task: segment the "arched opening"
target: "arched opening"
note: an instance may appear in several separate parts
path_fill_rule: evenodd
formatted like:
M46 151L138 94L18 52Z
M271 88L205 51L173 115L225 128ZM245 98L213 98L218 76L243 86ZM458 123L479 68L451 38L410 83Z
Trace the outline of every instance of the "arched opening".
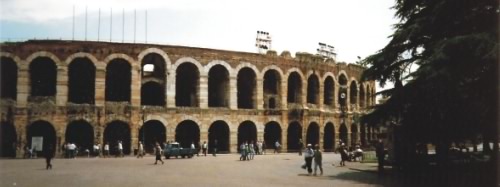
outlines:
M196 122L189 120L185 120L178 124L176 128L175 140L180 143L180 145L184 148L189 148L193 142L195 144L200 141L200 130L198 125Z
M358 132L357 125L353 123L351 126L351 144L354 148L354 145L358 144L358 137L357 139Z
M343 74L342 73L339 77L339 83L340 87L338 90L338 101L340 105L340 109L343 111L347 110L346 109L347 103L347 96L348 98L347 91L347 77Z
M278 141L282 144L281 137L281 129L280 125L276 122L272 121L273 122L270 122L265 125L264 134L264 140L266 144L266 147L270 148L274 147L275 142Z
M360 89L360 93L359 98L360 96L359 106L362 108L366 107L365 102L366 102L365 89L363 85L364 84L361 84Z
M325 80L324 85L324 104L328 106L333 106L334 100L334 81L332 77L328 76Z
M142 78L141 95L141 105L164 106L165 104L165 84L166 80L165 71L165 61L161 55L154 53L150 53L143 57L141 66L142 68L141 74Z
M1 57L0 60L0 98L5 99L9 99L16 100L17 96L17 74L18 68L15 62L10 58L5 57Z
M74 143L83 154L83 151L87 149L90 151L94 150L93 149L94 141L94 132L93 127L86 121L82 120L78 120L72 122L67 126L65 136L65 141L68 142Z
M176 74L176 106L187 107L198 107L199 85L199 70L194 64L190 63L183 63L177 67Z
M319 144L319 125L317 123L313 122L311 123L310 123L307 129L306 144L310 144L314 146L314 145Z
M165 104L165 98L163 86L156 82L151 81L142 85L141 90L141 105L160 106L164 106Z
M124 154L130 154L131 143L131 139L130 128L128 124L122 121L113 121L106 126L104 133L104 142L109 143L110 149L110 153L113 154L118 154L118 141L122 141L123 151Z
M31 86L31 96L55 96L56 94L57 67L54 61L47 57L38 57L31 62L29 67Z
M339 129L339 139L346 145L347 145L348 135L348 130L345 124L346 123L342 123Z
M333 123L330 122L326 124L324 128L323 143L324 148L323 146L325 152L329 152L334 151L334 138L335 136L334 127Z
M289 124L287 132L287 143L288 151L300 151L299 142L301 138L302 140L302 127L300 123L296 121L294 121Z
M150 152L148 153L153 153L154 151L155 144L158 143L162 144L162 143L166 142L166 129L163 123L157 120L150 120L143 124L139 131L139 140L143 143L145 151Z
M257 138L257 131L256 127L254 123L250 121L245 121L241 123L238 128L238 151L239 149L239 145L240 145L244 142L256 142Z
M315 104L319 104L319 82L318 78L315 74L311 74L308 79L307 92L307 103Z
M14 158L16 156L17 136L16 130L13 124L8 122L1 122L0 125L0 136L1 134L0 141L1 148L0 151L0 157L12 157Z
M209 152L212 153L215 146L215 142L217 139L217 152L220 153L228 153L229 151L230 140L229 137L229 127L227 123L223 121L216 121L211 124L211 125L208 131L209 132L208 137L208 142Z
M357 83L354 81L352 81L350 85L350 104L357 104L357 94L358 90L357 87Z
M275 70L268 70L264 75L263 85L264 97L264 105L267 108L271 109L275 109L277 106L276 101L280 101L280 97L281 79L280 74Z
M209 98L208 103L209 107L228 107L229 103L229 75L228 71L224 66L220 65L216 65L211 68L209 72L208 83L208 96Z
M237 85L238 93L237 91L238 100L238 108L247 109L251 109L255 107L256 87L256 76L254 71L250 68L243 68L238 72Z
M107 65L106 70L105 101L123 101L130 102L131 88L131 66L126 60L122 59L114 59Z
M302 101L302 81L300 76L297 72L293 72L289 75L288 80L288 89L287 94L288 94L287 98L287 102L290 103L299 103L299 105Z
M50 147L52 147L52 149L55 153L56 141L56 133L54 127L49 122L43 121L36 121L29 126L27 132L27 145L31 148L35 150L37 150L37 154L39 155L43 155L42 151L46 150ZM34 137L42 137L42 148L38 147L37 148L35 144L31 144L36 142L32 141Z
M95 99L95 72L96 70L94 64L87 58L75 58L70 64L68 68L69 69L68 80L69 78L68 85L69 89L68 90L68 101L73 103L80 104L94 104Z

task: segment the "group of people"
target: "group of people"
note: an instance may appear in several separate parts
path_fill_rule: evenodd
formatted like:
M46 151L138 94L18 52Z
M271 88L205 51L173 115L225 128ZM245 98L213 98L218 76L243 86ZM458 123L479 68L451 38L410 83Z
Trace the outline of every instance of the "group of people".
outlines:
M313 172L312 167L313 159L314 161L314 174L312 175L317 175L317 168L321 169L320 170L320 175L323 175L322 160L322 153L318 144L317 143L314 147L314 150L311 144L307 144L307 147L304 152L304 158L305 162L302 166L303 169L307 169L309 176Z

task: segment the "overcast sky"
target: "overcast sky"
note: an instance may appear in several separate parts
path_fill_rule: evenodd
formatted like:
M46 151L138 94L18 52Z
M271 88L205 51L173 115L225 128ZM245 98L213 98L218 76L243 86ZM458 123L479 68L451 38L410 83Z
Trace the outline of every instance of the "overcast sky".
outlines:
M110 12L113 8L112 41L121 42L123 37L123 10L125 10L125 41L134 42L134 10L136 10L136 42L145 42L145 11L148 10L147 38L149 43L169 44L252 52L256 52L255 39L257 30L269 32L272 37L272 48L279 53L287 49L294 55L296 51L315 53L319 42L326 43L335 47L339 61L355 62L358 56L365 57L382 48L388 41L388 37L392 32L392 25L397 21L394 17L394 10L390 9L395 0L333 0L285 1L253 0L249 1L226 0L115 0L1 0L1 37L3 41L8 39L15 40L34 38L55 38L72 39L73 7L75 7L75 39L85 40L85 9L88 9L87 40L97 40L99 31L99 40L110 41ZM99 7L101 11L100 29L98 29L99 21Z

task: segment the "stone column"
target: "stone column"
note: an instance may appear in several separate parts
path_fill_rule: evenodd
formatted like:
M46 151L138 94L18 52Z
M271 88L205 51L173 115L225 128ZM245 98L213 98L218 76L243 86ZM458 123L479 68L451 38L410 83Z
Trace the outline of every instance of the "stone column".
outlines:
M57 73L56 92L56 106L66 106L66 104L68 100L68 80L67 67L58 66L57 69Z
M285 82L285 78L282 78L281 85L280 83L281 87L281 91L280 95L281 99L280 98L281 105L281 109L283 110L287 110L287 106L288 102L287 99L288 89L288 85L286 80Z
M167 108L175 108L176 106L175 102L176 92L176 72L173 70L169 70L170 73L169 74L167 79L166 88L166 98Z
M105 80L106 72L104 68L100 68L98 67L96 68L95 87L95 106L102 107L105 105ZM102 110L100 116L101 114L101 118L104 118L104 110Z
M231 153L236 153L238 152L238 148L239 144L238 146L237 131L237 127L236 129L232 131L230 129L230 147L229 149Z
M200 75L200 81L199 85L200 97L199 99L200 103L200 108L208 108L208 76L206 75Z
M132 66L131 75L131 103L130 101L131 106L139 107L141 104L141 76L139 67L135 66ZM136 60L130 63L137 64Z
M229 108L233 110L236 110L238 108L237 103L237 77L235 76L230 76L230 83L229 90L230 88L229 95Z
M24 148L27 144L28 142L26 134L27 128L28 126L26 116L22 115L15 115L14 118L14 125L16 129L17 137L17 143L16 158L22 158L24 153Z
M346 111L346 113L352 110L350 99L351 99L350 96L351 98L350 92L350 88L348 85L346 88L346 108L347 106Z
M302 84L301 97L301 103L300 103L303 108L307 107L307 77L306 80L302 80Z
M319 86L320 84L319 89L319 99L318 108L322 111L324 111L324 98L325 100L324 95L324 81L322 84L320 81ZM321 79L320 80L321 82Z
M17 81L17 94L16 107L19 108L25 108L27 105L28 101L28 97L30 94L30 87L29 72L26 66L24 65L20 65L18 72Z
M256 106L255 108L259 110L262 110L264 108L263 104L264 106L263 85L263 79L261 78L257 78L256 81L256 94L257 92L256 99Z

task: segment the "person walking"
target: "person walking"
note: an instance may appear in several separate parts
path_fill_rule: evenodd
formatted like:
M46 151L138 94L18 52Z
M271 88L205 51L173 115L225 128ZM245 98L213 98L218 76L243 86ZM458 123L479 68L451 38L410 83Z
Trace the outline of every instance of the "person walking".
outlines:
M160 144L157 143L155 149L155 153L156 157L155 162L154 164L156 165L159 160L162 164L163 166L164 162L161 158L162 154L162 152L163 152L161 147Z
M54 150L52 145L50 143L49 145L45 151L45 154L44 154L46 161L46 170L52 169L52 166L51 161L54 156Z
M315 145L314 156L314 174L312 175L316 175L317 173L317 169L319 166L320 171L320 175L323 175L322 160L322 153L318 144Z
M123 148L122 141L118 141L118 147L119 157L124 157L123 150Z
M144 152L144 148L142 142L143 141L139 141L138 149L137 158L143 158Z
M345 161L348 160L348 155L346 146L344 144L340 144L342 145L338 148L340 149L339 151L341 155L341 160L339 164L341 166L345 166Z
M245 148L244 141L240 146L239 151L240 149L240 155L241 153L240 157L240 161L245 160L245 150L246 152Z
M213 155L215 158L217 151L218 141L216 139L214 140L213 149Z
M103 157L105 158L109 156L109 142L105 142L107 143L104 145L104 152Z
M262 154L266 154L266 142L264 141L260 142L262 143L262 153L260 154L264 153Z
M303 147L304 145L302 139L299 139L299 141L298 145L299 151L298 152L300 157L302 154Z
M378 171L379 175L381 175L383 174L384 164L385 152L384 145L382 139L379 139L377 144L376 147L376 155L378 162Z
M278 153L279 155L279 150L281 146L278 140L277 142L276 140L275 144L275 148L274 153Z
M307 147L304 154L305 164L309 175L311 175L312 171L312 161L314 156L314 152L312 148L312 146L311 144L307 144Z
M250 145L249 143L250 156L250 160L253 160L255 155L255 149L253 141L251 141Z
M208 146L205 140L202 146L203 153L206 158Z

